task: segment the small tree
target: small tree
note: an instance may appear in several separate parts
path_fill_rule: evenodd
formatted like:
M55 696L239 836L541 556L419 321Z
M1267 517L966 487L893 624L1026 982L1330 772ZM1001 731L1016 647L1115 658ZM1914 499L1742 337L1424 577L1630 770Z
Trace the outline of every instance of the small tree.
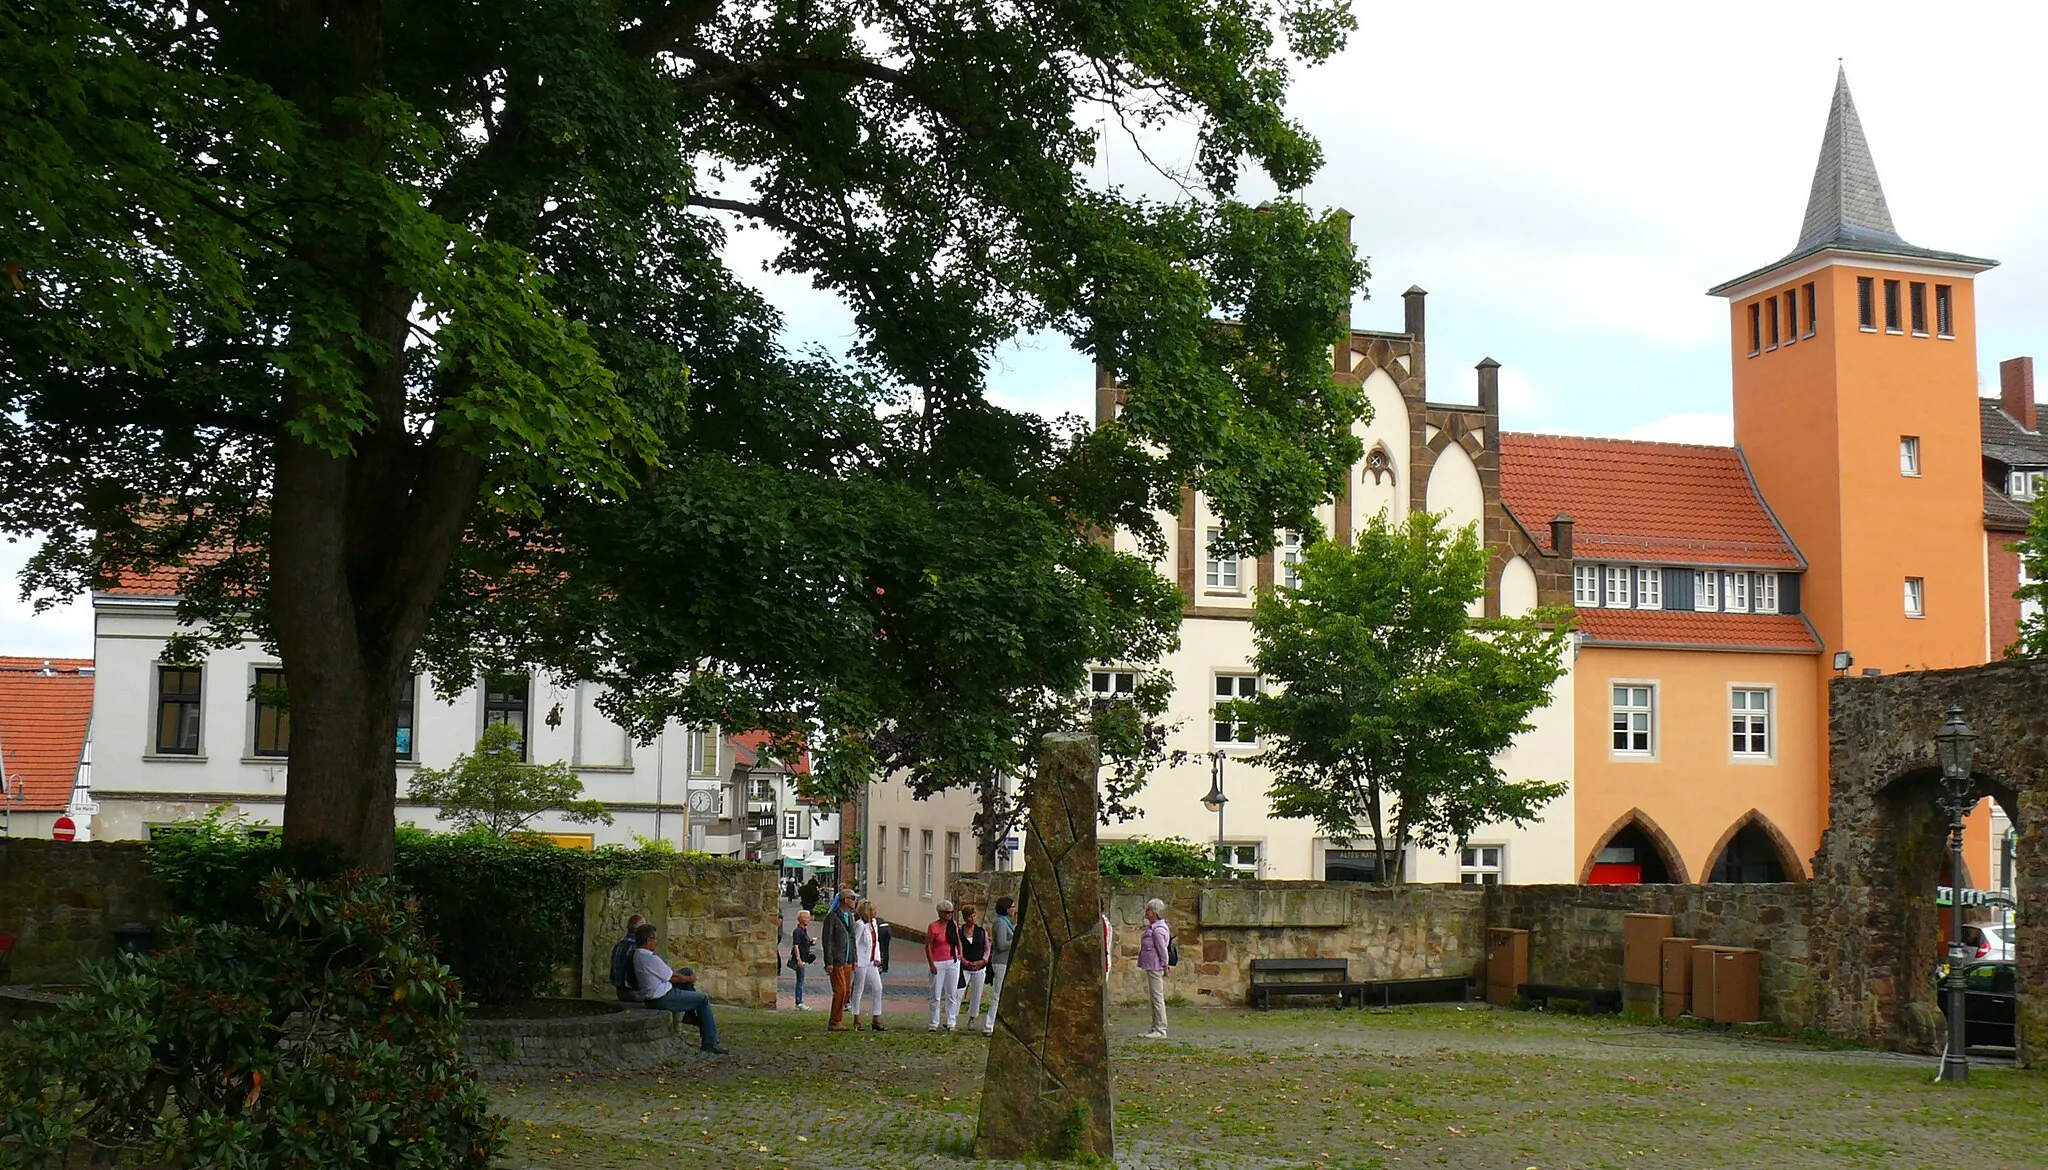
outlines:
M1470 618L1467 608L1484 594L1488 556L1469 528L1448 534L1434 515L1422 513L1396 525L1379 516L1358 538L1353 550L1322 542L1305 550L1299 587L1260 596L1252 621L1263 694L1228 705L1227 711L1270 742L1253 760L1272 769L1271 804L1276 816L1311 818L1333 839L1349 839L1369 829L1383 882L1401 881L1401 858L1410 842L1432 849L1457 845L1482 824L1504 820L1523 825L1566 788L1562 783L1508 780L1494 759L1549 701L1551 685L1561 676L1568 623L1556 615L1488 620Z
M2028 533L2025 539L2014 546L2021 559L2024 583L2016 591L2015 596L2023 602L2034 602L2034 609L2022 614L2018 639L2006 653L2013 657L2048 657L2048 494L2036 500Z
M559 811L571 823L613 822L600 801L581 799L583 785L564 763L532 764L523 759L522 737L512 725L496 724L485 728L474 753L462 755L447 769L421 769L410 786L413 800L440 805L444 817L463 829L481 828L502 839L524 828L544 812Z

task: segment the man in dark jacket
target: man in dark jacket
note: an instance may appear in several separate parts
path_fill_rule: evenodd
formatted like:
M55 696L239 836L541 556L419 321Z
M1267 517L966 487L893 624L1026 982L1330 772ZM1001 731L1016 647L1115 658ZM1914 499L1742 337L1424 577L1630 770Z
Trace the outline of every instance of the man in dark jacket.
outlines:
M615 944L610 953L610 979L619 1001L636 1003L643 1002L634 985L633 952L639 946L634 937L635 930L645 921L642 915L634 914L628 920L625 936Z
M852 898L841 898L826 914L823 941L824 960L833 992L832 1005L828 1030L836 1032L851 1030L844 1021L844 1012L851 998L854 951Z

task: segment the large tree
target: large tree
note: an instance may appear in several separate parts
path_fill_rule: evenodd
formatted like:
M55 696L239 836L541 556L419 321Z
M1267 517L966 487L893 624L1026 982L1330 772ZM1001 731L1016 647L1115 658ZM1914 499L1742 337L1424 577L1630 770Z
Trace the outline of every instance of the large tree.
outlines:
M875 765L880 727L914 738L923 782L950 783L1014 761L1020 736L1004 704L1029 687L1075 691L1091 656L1159 644L1170 602L1144 564L1086 539L1121 526L1160 548L1152 513L1196 485L1250 549L1333 490L1355 452L1356 393L1330 378L1326 351L1361 273L1339 222L1288 199L1316 169L1319 151L1280 108L1290 66L1328 57L1351 25L1342 0L1055 0L1015 5L877 0L228 3L224 0L28 0L0 15L0 528L44 540L24 587L55 597L128 571L168 565L199 639L272 641L288 675L293 718L285 839L388 865L396 781L391 758L398 696L424 660L451 687L488 665L539 664L614 684L619 712L644 733L671 716L825 727L824 772L845 779ZM1027 328L1063 333L1125 387L1121 417L1089 432L999 410L983 392L992 347ZM852 354L837 360L783 350L778 315L728 269L728 232L774 232L774 266L840 295L858 326ZM1166 205L1087 187L1097 110L1120 126L1193 125L1199 144L1184 198ZM1257 209L1231 198L1249 168L1283 195Z
M1561 613L1486 620L1470 616L1469 608L1485 595L1488 554L1470 527L1449 532L1434 514L1416 513L1398 524L1378 515L1349 548L1322 541L1304 551L1299 588L1276 590L1257 599L1252 621L1262 692L1230 707L1268 745L1254 759L1272 769L1269 796L1276 816L1311 818L1331 839L1371 838L1382 882L1403 881L1402 860L1410 843L1431 849L1462 844L1476 828L1491 822L1527 823L1566 788L1561 782L1509 779L1496 759L1551 699L1550 687L1564 673L1568 626Z
M2024 583L2016 590L2016 597L2024 603L2032 603L2032 611L2022 613L2018 638L2008 651L2011 656L2048 657L2048 494L2035 500L2032 518L2026 538L2014 546L2020 557Z

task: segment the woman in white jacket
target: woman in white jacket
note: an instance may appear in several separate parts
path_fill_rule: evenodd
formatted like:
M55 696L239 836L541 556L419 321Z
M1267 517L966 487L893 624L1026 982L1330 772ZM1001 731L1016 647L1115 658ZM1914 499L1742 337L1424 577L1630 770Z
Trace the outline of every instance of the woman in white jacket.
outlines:
M882 991L879 933L874 903L865 900L859 903L853 928L854 958L850 1004L854 1030L862 1030L862 1007L865 995L871 1004L872 1028L877 1031L887 1030L882 1021Z

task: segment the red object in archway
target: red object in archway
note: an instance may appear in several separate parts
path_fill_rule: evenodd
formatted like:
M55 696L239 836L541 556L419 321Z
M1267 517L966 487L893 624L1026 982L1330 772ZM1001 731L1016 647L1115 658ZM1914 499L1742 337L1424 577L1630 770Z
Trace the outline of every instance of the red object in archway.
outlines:
M1642 867L1637 864L1605 863L1596 863L1592 868L1587 880L1587 884L1642 884Z

